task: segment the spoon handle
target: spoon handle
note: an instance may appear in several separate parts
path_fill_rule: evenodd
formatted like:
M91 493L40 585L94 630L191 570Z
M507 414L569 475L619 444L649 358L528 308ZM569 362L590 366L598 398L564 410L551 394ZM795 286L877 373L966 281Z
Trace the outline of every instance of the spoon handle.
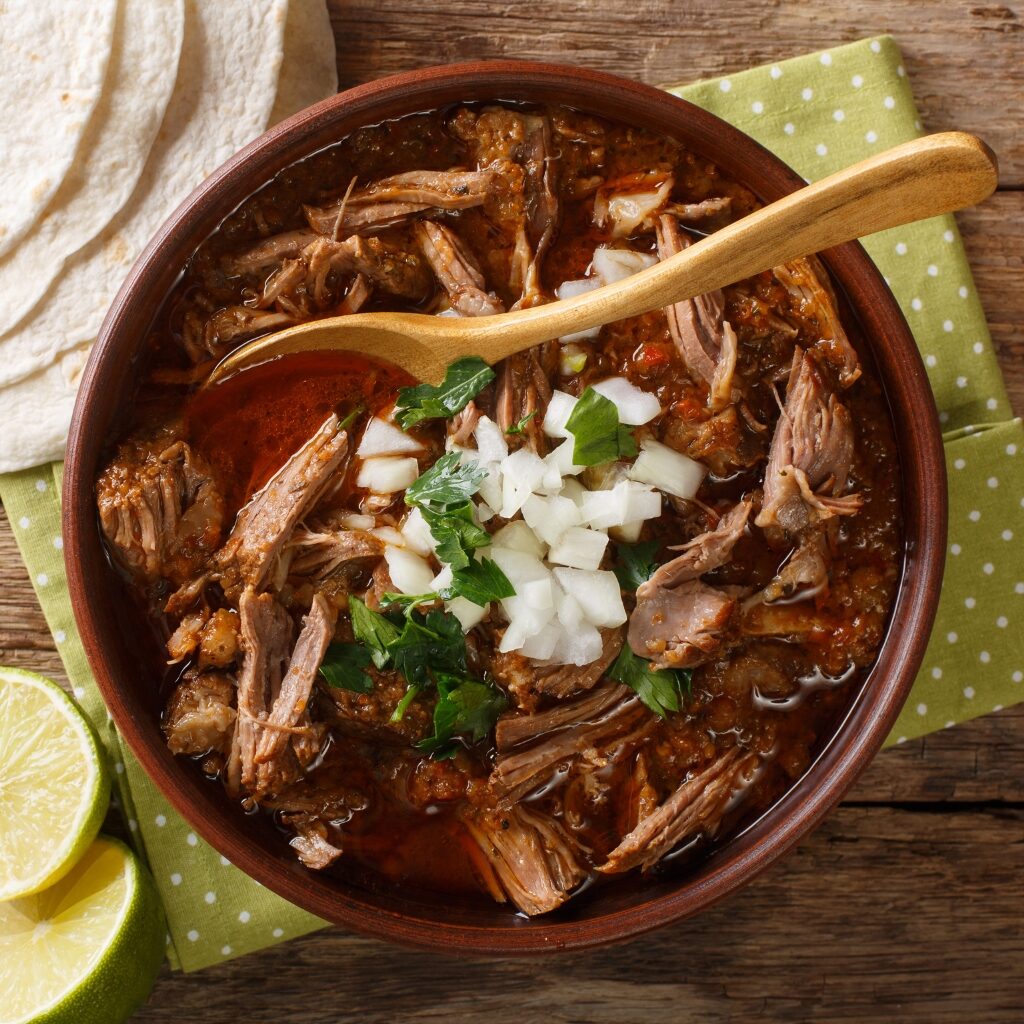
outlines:
M813 183L717 231L657 265L621 281L574 298L495 317L472 320L472 339L466 349L485 354L492 362L537 343L666 306L714 290L792 260L882 230L953 211L984 200L998 184L996 156L980 139L966 133L948 132L927 136L895 147Z

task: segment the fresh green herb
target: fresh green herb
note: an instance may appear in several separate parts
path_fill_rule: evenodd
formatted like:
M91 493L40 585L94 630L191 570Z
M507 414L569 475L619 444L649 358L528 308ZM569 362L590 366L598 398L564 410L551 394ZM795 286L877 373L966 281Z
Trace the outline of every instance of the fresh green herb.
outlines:
M517 435L522 434L528 423L537 415L539 410L535 409L521 418L517 423L508 427L505 432L508 435Z
M400 636L387 647L393 666L403 674L409 683L424 684L430 680L429 671L462 674L466 669L466 651L465 640L459 620L449 612L433 610L424 614L413 610L407 616Z
M462 597L482 607L495 600L515 596L514 588L500 567L492 560L485 558L479 561L471 561L466 567L454 572L451 585L440 592L446 600L456 597Z
M576 465L592 466L622 458L630 458L637 455L637 446L629 428L620 424L616 407L610 400L588 387L579 399L567 421L566 428L574 437L573 461Z
M387 592L380 596L380 606L389 609L402 609L406 615L418 606L439 600L439 595L433 592L415 595L392 592Z
M355 639L366 645L377 669L383 668L389 659L388 646L400 636L400 629L388 618L368 608L364 602L357 597L349 596L349 608Z
M439 674L436 679L439 696L433 715L434 734L417 744L417 749L430 754L437 760L452 757L457 749L456 736L464 736L472 743L477 743L486 738L494 727L497 718L507 705L506 697L493 687L479 681L446 674Z
M479 489L480 485L487 475L487 471L475 462L460 465L461 453L453 451L443 456L431 467L414 481L405 492L405 501L409 506L418 505L422 509L440 513L449 511L467 502Z
M443 382L438 386L426 384L400 389L396 406L398 423L405 430L426 419L448 418L459 412L494 379L495 373L483 359L472 355L458 360L448 367Z
M686 670L655 670L649 661L637 656L626 643L608 673L608 677L624 684L635 690L643 703L658 716L665 717L669 711L679 711L683 694L691 691L691 673Z
M339 429L344 430L351 426L354 422L365 410L365 406L360 404L351 409L339 422Z
M422 688L419 684L410 684L390 717L390 721L396 723L402 721L407 710L412 702L420 692Z
M655 540L631 545L622 544L616 545L616 552L619 564L612 568L623 590L634 591L651 577L657 568L654 556L660 546Z
M472 503L468 500L443 512L438 512L426 507L421 507L421 512L437 545L436 554L441 561L452 566L453 570L463 569L470 564L473 551L491 545L491 536L474 519Z
M361 693L370 693L373 688L373 680L364 670L371 662L371 651L358 643L332 643L328 648L320 668L320 673L331 687Z

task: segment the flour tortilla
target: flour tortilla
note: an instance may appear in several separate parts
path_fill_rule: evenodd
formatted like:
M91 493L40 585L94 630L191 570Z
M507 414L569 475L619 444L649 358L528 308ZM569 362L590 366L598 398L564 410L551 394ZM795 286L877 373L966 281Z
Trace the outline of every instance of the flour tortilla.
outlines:
M162 222L184 197L226 159L265 129L273 106L282 59L287 0L236 3L188 1L178 77L161 127L132 198L100 234L73 256L34 313L0 339L0 385L9 385L55 360L59 354L95 338L107 310L129 268Z
M36 222L68 174L100 95L111 52L117 0L83 0L72 9L62 0L11 0L0 5L0 109L3 113L0 128L0 257L10 250Z
M278 83L275 101L269 124L273 125L289 117L293 114L336 93L338 87L335 40L325 0L290 0L285 30L285 58Z
M8 331L29 313L61 271L68 257L94 238L124 205L139 179L174 87L184 28L184 0L121 0L115 25L112 52L103 91L84 134L78 156L58 191L32 230L0 262L0 335ZM30 370L39 368L27 359Z
M4 430L0 437L0 473L17 470L62 458L79 379L96 332L78 344L64 344L48 365L0 390L0 406L4 411ZM285 30L283 63L271 115L285 118L304 106L334 93L337 88L333 35L323 36L323 26L330 30L324 0L290 0ZM196 47L190 25L199 16L190 1L186 5L186 39L181 62L182 75L186 67L206 64L205 76L216 82L216 68L233 66L236 44L250 45L227 25L218 33L210 33L205 59L203 47ZM162 206L158 221L215 165L216 161L177 195L162 193L151 194L150 200ZM115 287L141 248L141 243L119 270ZM219 120L204 118L204 132L218 132ZM297 79L308 75L308 83L285 84L294 71ZM60 288L62 302L75 301L75 294ZM312 57L330 47L330 60ZM295 6L307 8L299 19L291 9ZM223 110L213 109L213 116L226 120ZM99 317L103 316L112 295L103 302ZM125 215L136 206L137 196L133 196ZM7 357L0 341L0 364ZM247 140L230 144L232 151ZM201 27L206 26L205 10Z

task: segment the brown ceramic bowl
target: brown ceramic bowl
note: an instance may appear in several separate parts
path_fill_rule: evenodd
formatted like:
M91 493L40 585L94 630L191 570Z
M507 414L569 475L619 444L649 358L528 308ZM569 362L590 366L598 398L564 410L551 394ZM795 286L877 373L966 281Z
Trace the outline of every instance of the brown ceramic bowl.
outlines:
M97 523L93 485L101 455L120 428L119 417L132 391L136 361L152 320L189 255L233 208L281 169L363 125L460 101L513 100L560 103L671 135L752 189L763 201L772 201L802 186L801 178L754 141L715 117L662 91L609 75L562 66L502 61L425 69L360 86L308 109L262 136L219 169L182 203L139 258L107 316L80 389L67 454L63 517L66 559L75 613L91 665L117 727L158 787L199 833L234 864L275 892L325 919L373 936L452 953L508 955L584 947L621 940L693 914L739 888L796 843L835 805L880 747L906 697L924 653L939 594L946 535L946 484L937 414L920 356L896 302L859 244L845 244L823 255L829 269L883 383L899 447L905 540L901 581L889 630L876 664L835 737L800 781L758 821L720 847L686 877L647 880L631 877L600 888L549 916L527 921L500 906L369 890L304 869L265 816L244 816L219 787L206 782L195 765L171 756L159 731L158 691L144 669L157 656L145 627L106 560Z

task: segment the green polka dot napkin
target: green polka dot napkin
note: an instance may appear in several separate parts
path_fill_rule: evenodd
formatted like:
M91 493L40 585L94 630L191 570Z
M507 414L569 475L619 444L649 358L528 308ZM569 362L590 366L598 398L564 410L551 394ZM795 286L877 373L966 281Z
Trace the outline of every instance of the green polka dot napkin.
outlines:
M1011 418L1003 384L953 218L940 218L871 237L865 244L898 298L923 353L944 425L950 484L950 546L941 607L921 675L892 736L896 743L1024 699L1024 571L1015 537L1024 537L1024 429ZM0 476L0 495L78 701L100 731L116 773L118 797L138 848L151 867L168 915L170 961L190 971L313 930L323 923L262 888L206 846L173 811L120 742L94 685L75 627L63 569L59 515L61 464ZM891 38L879 38L672 90L730 121L760 141L807 178L814 179L922 132L898 50Z

